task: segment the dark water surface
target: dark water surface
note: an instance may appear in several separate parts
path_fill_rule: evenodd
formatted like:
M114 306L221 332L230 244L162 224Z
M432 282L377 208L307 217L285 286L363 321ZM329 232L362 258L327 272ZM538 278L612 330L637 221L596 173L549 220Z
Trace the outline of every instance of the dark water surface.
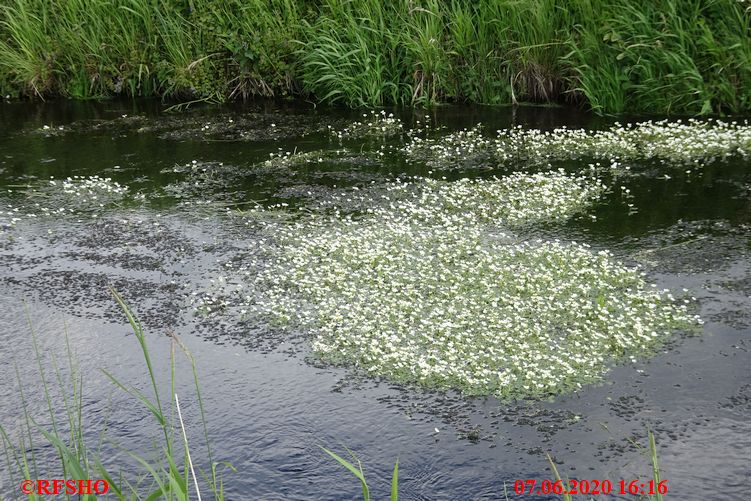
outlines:
M345 368L322 367L310 356L304 335L281 334L250 319L229 315L194 316L191 300L234 271L226 263L242 263L256 235L229 211L282 202L296 206L323 200L345 187L383 182L402 173L425 174L428 170L388 151L379 157L379 148L403 144L405 137L340 141L326 133L360 117L359 113L281 104L202 109L166 115L158 103L8 103L0 105L0 355L0 422L15 439L24 420L18 378L32 414L43 419L47 412L26 311L35 330L47 372L54 356L64 365L66 330L83 378L85 428L91 443L114 471L136 469L123 449L148 452L158 438L150 413L113 386L98 369L102 368L147 391L146 371L136 341L106 288L112 283L143 320L166 396L169 392L169 330L177 333L197 360L215 460L230 461L239 472L225 474L227 499L355 499L360 491L357 481L319 449L319 444L343 452L345 444L362 459L375 500L387 497L393 462L399 457L402 499L503 499L504 482L512 499L544 499L513 494L514 480L553 478L545 453L553 455L561 472L578 479L649 480L649 460L632 442L646 446L646 428L655 429L662 469L673 499L748 499L751 458L751 162L738 158L693 169L645 166L621 181L634 196L624 201L617 190L593 210L597 222L576 220L562 227L538 230L546 237L573 239L612 250L620 259L643 267L652 283L678 291L685 288L698 298L705 331L699 336L677 336L654 357L615 367L600 383L549 401L508 403L374 381ZM452 130L484 123L491 130L516 125L546 129L561 126L599 128L614 121L563 109L441 107L430 112L400 112L406 127L427 122ZM48 190L49 177L105 176L129 188L129 196L99 208L97 202ZM178 391L193 442L193 457L202 462L200 417L188 363L178 363ZM341 150L317 162L287 169L267 168L262 162L279 151ZM0 498L18 496L18 483L5 468L0 478ZM74 213L45 215L34 204L52 209L78 207ZM51 458L55 451L38 442L37 459ZM16 206L23 215L11 228L8 214ZM40 471L40 477L60 478L60 471Z

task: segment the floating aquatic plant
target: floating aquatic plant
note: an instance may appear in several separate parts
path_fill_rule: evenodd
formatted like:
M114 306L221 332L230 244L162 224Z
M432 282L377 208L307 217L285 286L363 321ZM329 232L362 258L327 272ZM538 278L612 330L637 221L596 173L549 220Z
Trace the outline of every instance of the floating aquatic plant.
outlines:
M104 178L97 175L89 176L77 176L77 175L58 181L51 179L49 185L55 187L60 186L63 193L77 198L81 198L85 201L94 201L98 200L100 196L107 196L120 197L128 192L128 187L120 184L108 177Z
M284 151L280 148L277 152L270 153L268 159L256 165L256 168L269 169L287 169L309 165L324 163L353 164L353 165L360 166L369 164L376 165L380 162L379 157L383 155L383 148L377 152L355 152L351 151L346 148L341 148L334 150L324 150L302 151Z
M290 151L284 151L280 148L278 152L273 152L269 154L269 159L263 162L264 167L286 168L315 163L319 163L323 162L325 158L329 157L333 154L337 155L343 153L340 149L335 152L320 150L306 152Z
M209 162L194 160L181 165L177 164L170 168L162 169L161 173L174 173L181 174L180 179L167 184L163 188L164 192L171 197L193 201L201 203L239 193L238 186L243 175L248 175L243 170L231 165L226 165L222 162Z
M104 178L96 175L90 176L75 176L57 180L52 177L46 182L30 185L22 190L17 190L25 195L23 202L17 205L6 204L5 209L0 211L0 230L7 230L15 227L17 223L23 219L31 219L91 213L94 218L98 217L98 212L112 204L120 201L129 194L129 189L108 177ZM137 193L132 197L141 200L145 198L143 194Z
M381 200L359 213L342 213L337 210L315 211L292 221L265 224L269 235L264 259L247 266L255 271L236 270L219 284L220 289L198 300L199 308L222 309L233 302L226 297L235 293L244 314L261 314L279 323L301 327L311 334L313 351L325 361L353 365L369 373L400 381L463 389L466 393L516 397L525 395L555 393L575 388L602 375L611 360L649 350L678 328L688 328L700 321L667 292L649 288L640 270L626 267L605 251L594 251L585 244L522 240L515 228L532 223L561 222L588 208L605 189L597 180L557 172L514 175L508 177L454 182L420 179L409 182L395 182L378 192Z
M363 120L353 122L342 129L338 130L329 125L329 130L332 135L340 139L351 139L369 137L387 137L399 134L403 132L404 128L403 122L391 113L386 113L383 109L379 112L371 110L369 114L365 113L362 114Z
M483 135L481 125L437 138L423 138L415 135L402 150L411 161L426 162L431 168L452 169L469 164L483 164L491 166L511 164L545 164L553 161L583 159L600 159L610 161L634 161L653 160L665 163L685 165L714 161L737 155L748 156L751 152L751 126L746 122L690 119L686 121L651 121L624 125L616 123L608 129L599 131L562 128L546 131L519 127L497 131L495 139Z

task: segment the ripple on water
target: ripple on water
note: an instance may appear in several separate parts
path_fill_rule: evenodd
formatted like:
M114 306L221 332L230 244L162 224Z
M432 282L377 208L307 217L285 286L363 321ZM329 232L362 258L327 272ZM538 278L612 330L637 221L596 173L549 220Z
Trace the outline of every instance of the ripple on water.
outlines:
M158 361L168 360L168 344L158 334L176 325L198 358L213 436L223 459L230 459L241 473L224 476L232 498L254 494L265 499L319 499L336 489L355 497L359 488L350 475L317 449L322 443L342 453L339 443L353 447L364 462L370 484L385 495L395 456L401 457L402 496L416 499L501 497L504 480L548 477L546 451L565 464L561 472L599 479L615 470L621 479L636 471L648 475L649 465L626 437L645 445L644 424L655 427L664 474L674 495L686 500L696 493L742 499L748 476L750 391L747 383L708 381L708 374L741 374L748 367L750 347L742 335L750 326L749 227L725 214L705 213L668 224L617 229L635 239L618 252L627 258L633 249L657 283L692 288L708 318L730 328L707 341L678 339L664 353L641 366L688 380L679 390L658 377L640 378L630 365L611 374L608 388L589 386L563 400L507 402L397 384L313 360L304 333L274 330L259 320L235 315L244 305L230 302L221 315L191 317L189 295L213 290L212 278L259 272L248 263L262 263L275 248L259 228L264 216L229 214L224 210L239 201L282 202L316 210L354 214L374 207L372 200L388 193L381 181L403 169L400 153L348 137L344 146L332 143L328 125L343 132L351 120L253 112L194 113L164 117L126 116L103 121L82 121L35 131L2 146L19 158L32 158L13 148L40 152L41 169L76 168L73 174L94 176L103 167L124 186L134 187L126 178L145 175L165 182L147 193L153 200L108 199L103 211L89 190L73 193L39 190L26 209L39 202L52 209L77 207L76 213L25 219L0 239L0 305L13 305L21 297L40 299L32 314L43 341L51 344L60 328L59 310L93 319L74 321L74 341L86 349L93 423L101 423L107 386L95 377L103 349L117 366L139 383L143 365L127 342L121 315L104 289L113 282L134 306L152 334ZM684 178L667 191L653 183L661 176L677 177L673 165L634 163L622 183L644 182L649 198L660 192L673 203L685 194ZM5 356L17 347L29 348L22 308L1 308L0 321ZM111 427L122 441L138 441L145 419L123 402ZM0 177L14 183L40 183L45 176L19 161L1 160ZM97 154L127 152L114 163L83 155L84 148L55 149L66 135L103 148ZM479 152L447 165L496 169L494 154ZM266 155L280 146L300 153L290 166L265 164ZM673 216L655 213L646 199L634 198L641 217L663 222ZM748 175L725 182L732 197L747 197ZM569 241L570 226L532 234ZM723 167L691 186L721 184ZM690 200L714 204L709 195L697 188ZM162 205L164 191L184 203L176 207ZM585 233L598 250L612 241ZM278 226L300 217L268 216ZM159 148L140 152L146 138ZM195 403L186 398L186 412L195 412ZM410 157L421 167L429 157ZM360 189L341 190L333 187L354 184Z

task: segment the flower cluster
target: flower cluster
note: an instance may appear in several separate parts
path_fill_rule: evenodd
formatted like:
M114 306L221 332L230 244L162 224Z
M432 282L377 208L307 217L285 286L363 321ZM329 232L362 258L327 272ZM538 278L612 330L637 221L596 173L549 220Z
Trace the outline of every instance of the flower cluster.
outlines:
M751 151L751 126L746 123L691 119L686 121L650 121L634 124L615 124L609 129L598 131L562 128L546 131L519 127L498 131L495 138L484 137L481 126L432 139L415 137L402 149L410 160L424 162L435 168L448 169L461 167L470 163L495 166L509 164L544 164L552 161L582 159L598 159L610 161L630 161L655 160L664 163L684 165L713 161L736 155L748 156Z
M76 175L59 181L63 193L84 199L97 200L101 196L109 196L120 197L127 193L128 189L127 186L123 186L109 178L103 178L97 175L89 176L78 176ZM58 181L51 179L49 183L52 186L58 186Z
M329 126L329 130L330 134L340 139L353 139L369 137L387 137L400 134L404 129L403 122L398 118L394 117L393 113L386 114L383 110L377 112L373 110L368 114L362 114L363 121L356 121L339 130Z
M382 201L358 213L342 213L337 210L313 211L293 220L254 219L267 232L259 259L245 268L254 270L250 276L240 275L197 302L199 311L231 302L226 299L231 293L243 300L242 311L302 327L313 335L312 349L328 362L351 364L370 373L401 381L461 389L468 393L515 397L568 391L600 376L610 360L647 350L678 328L686 328L700 321L666 292L647 288L641 271L621 265L611 254L574 243L523 241L513 228L533 222L564 220L589 207L604 189L598 181L559 172L454 182L424 179L408 182L395 182L377 192Z
M514 173L502 178L478 179L465 178L455 182L449 182L423 179L424 186L418 198L403 203L413 205L410 209L410 218L422 217L431 222L458 217L469 220L463 223L481 222L493 225L517 226L530 223L547 222L564 222L598 199L606 190L604 184L598 179L581 176L568 175L562 170L532 174ZM431 208L427 212L420 209Z
M15 227L18 222L22 219L23 215L18 207L15 207L11 205L7 205L3 210L0 210L0 235L6 231Z
M15 227L17 223L23 219L31 219L79 214L88 211L94 211L93 217L98 217L96 212L115 202L122 200L129 192L127 187L123 186L109 178L95 176L73 176L61 180L57 180L51 177L49 181L35 186L30 185L25 191L26 202L19 206L7 205L5 210L0 212L0 230L7 230ZM136 194L134 198L143 198L142 194ZM45 203L31 202L34 200L41 200Z
M282 151L280 148L278 152L273 152L269 154L269 159L263 162L263 167L276 168L291 168L313 163L322 163L325 159L329 158L333 155L340 155L347 152L344 150L336 150L335 152L329 151L319 150L307 152L289 151Z

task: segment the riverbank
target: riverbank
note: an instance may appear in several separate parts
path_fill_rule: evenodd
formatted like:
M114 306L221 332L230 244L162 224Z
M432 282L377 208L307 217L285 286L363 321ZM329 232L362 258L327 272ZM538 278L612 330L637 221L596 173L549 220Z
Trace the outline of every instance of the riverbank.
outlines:
M44 98L59 96L81 99L115 96L158 96L188 102L198 100L217 101L275 96L303 96L316 102L334 102L353 107L393 104L408 105L458 101L492 104L569 102L602 113L634 112L672 114L739 113L751 111L751 8L747 3L730 0L667 1L659 5L645 0L569 0L564 7L551 0L520 2L506 0L397 2L313 0L234 0L218 3L200 0L153 2L146 0L16 0L0 8L0 91L7 96Z

